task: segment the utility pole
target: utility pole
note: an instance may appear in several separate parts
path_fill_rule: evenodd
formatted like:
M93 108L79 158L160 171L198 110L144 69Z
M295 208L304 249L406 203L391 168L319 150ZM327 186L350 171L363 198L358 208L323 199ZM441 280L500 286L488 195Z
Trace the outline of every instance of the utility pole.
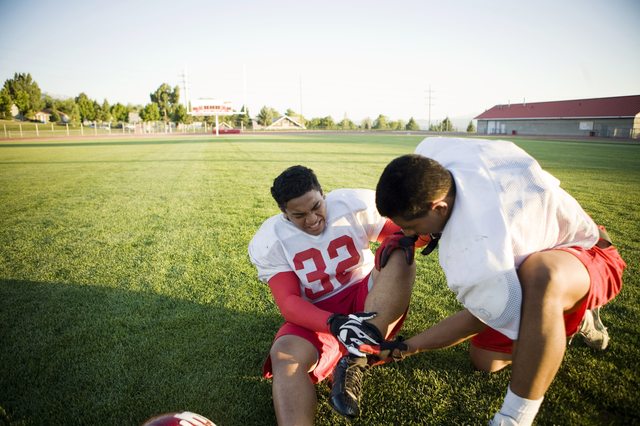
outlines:
M246 64L243 64L243 111L242 111L246 116L247 114L247 75Z
M428 94L428 129L426 130L430 130L431 128L431 116L432 96L432 92L430 84L427 92Z
M182 83L184 94L184 102L187 112L190 112L189 99L189 85L187 69L186 65L183 71L183 72L180 76L182 79Z
M303 124L302 121L303 117L302 104L302 76L300 73L299 78L299 121L301 125Z

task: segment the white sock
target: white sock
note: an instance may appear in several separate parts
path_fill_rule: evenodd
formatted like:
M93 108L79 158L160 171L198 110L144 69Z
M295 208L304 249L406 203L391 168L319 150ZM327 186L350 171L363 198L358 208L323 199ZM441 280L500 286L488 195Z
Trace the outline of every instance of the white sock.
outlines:
M517 423L522 426L528 426L532 424L535 417L538 412L543 400L543 397L537 400L532 400L520 397L511 391L510 386L509 386L502 406L499 412L516 420Z

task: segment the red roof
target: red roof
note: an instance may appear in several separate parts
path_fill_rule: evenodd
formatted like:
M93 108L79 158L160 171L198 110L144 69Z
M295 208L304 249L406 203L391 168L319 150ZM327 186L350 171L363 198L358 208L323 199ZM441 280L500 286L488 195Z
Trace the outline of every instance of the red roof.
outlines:
M497 105L474 118L482 120L491 119L524 119L557 118L602 118L607 117L611 118L632 117L640 113L640 95L628 96L558 101Z

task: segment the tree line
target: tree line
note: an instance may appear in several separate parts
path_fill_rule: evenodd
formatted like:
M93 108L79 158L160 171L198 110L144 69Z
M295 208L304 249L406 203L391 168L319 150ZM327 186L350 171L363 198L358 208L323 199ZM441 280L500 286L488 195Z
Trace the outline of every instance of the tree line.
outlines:
M37 112L44 110L49 114L51 122L67 122L72 125L89 122L112 123L129 123L131 112L136 112L142 121L155 122L191 124L195 121L194 117L188 114L187 108L180 102L180 90L178 86L173 87L163 82L154 92L150 93L150 102L145 105L137 105L116 103L112 105L105 99L101 103L82 92L74 98L58 99L42 93L39 86L29 73L15 73L13 78L5 81L0 93L0 118L9 119L13 118L12 109L13 104L17 108L20 116L26 119L34 119ZM291 109L282 114L273 108L264 105L254 119L260 126L267 127L284 114L309 129L338 130L400 130L417 131L421 128L412 116L407 122L400 120L390 120L380 113L376 119L365 118L358 125L346 117L336 123L331 116L312 118L308 119ZM247 107L243 106L240 114L219 117L219 121L237 128L251 128L253 122ZM455 131L448 117L440 123L429 126L431 131ZM214 123L215 117L198 117L198 121ZM476 131L471 121L466 131Z

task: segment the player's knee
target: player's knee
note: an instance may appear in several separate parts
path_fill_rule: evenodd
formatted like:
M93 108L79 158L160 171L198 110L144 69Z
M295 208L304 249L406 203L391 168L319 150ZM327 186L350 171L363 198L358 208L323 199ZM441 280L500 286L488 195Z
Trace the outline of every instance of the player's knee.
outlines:
M559 291L560 275L560 271L553 263L547 262L543 256L539 253L534 253L527 258L522 264L518 270L518 274L525 300L536 301L541 301L545 299L554 297L554 292Z
M282 336L275 341L271 348L270 353L272 367L274 375L279 374L290 375L301 372L309 372L317 361L317 351L311 343L303 339L296 336Z
M574 306L589 291L590 279L587 271L583 264L571 254L560 251L546 251L533 254L526 259L519 268L518 274L523 293L523 304L542 306L557 307L567 310Z
M389 259L383 270L386 269L394 274L398 276L405 281L412 283L415 278L416 272L416 264L415 260L410 264L408 264L405 254L402 250L394 250L391 254Z

